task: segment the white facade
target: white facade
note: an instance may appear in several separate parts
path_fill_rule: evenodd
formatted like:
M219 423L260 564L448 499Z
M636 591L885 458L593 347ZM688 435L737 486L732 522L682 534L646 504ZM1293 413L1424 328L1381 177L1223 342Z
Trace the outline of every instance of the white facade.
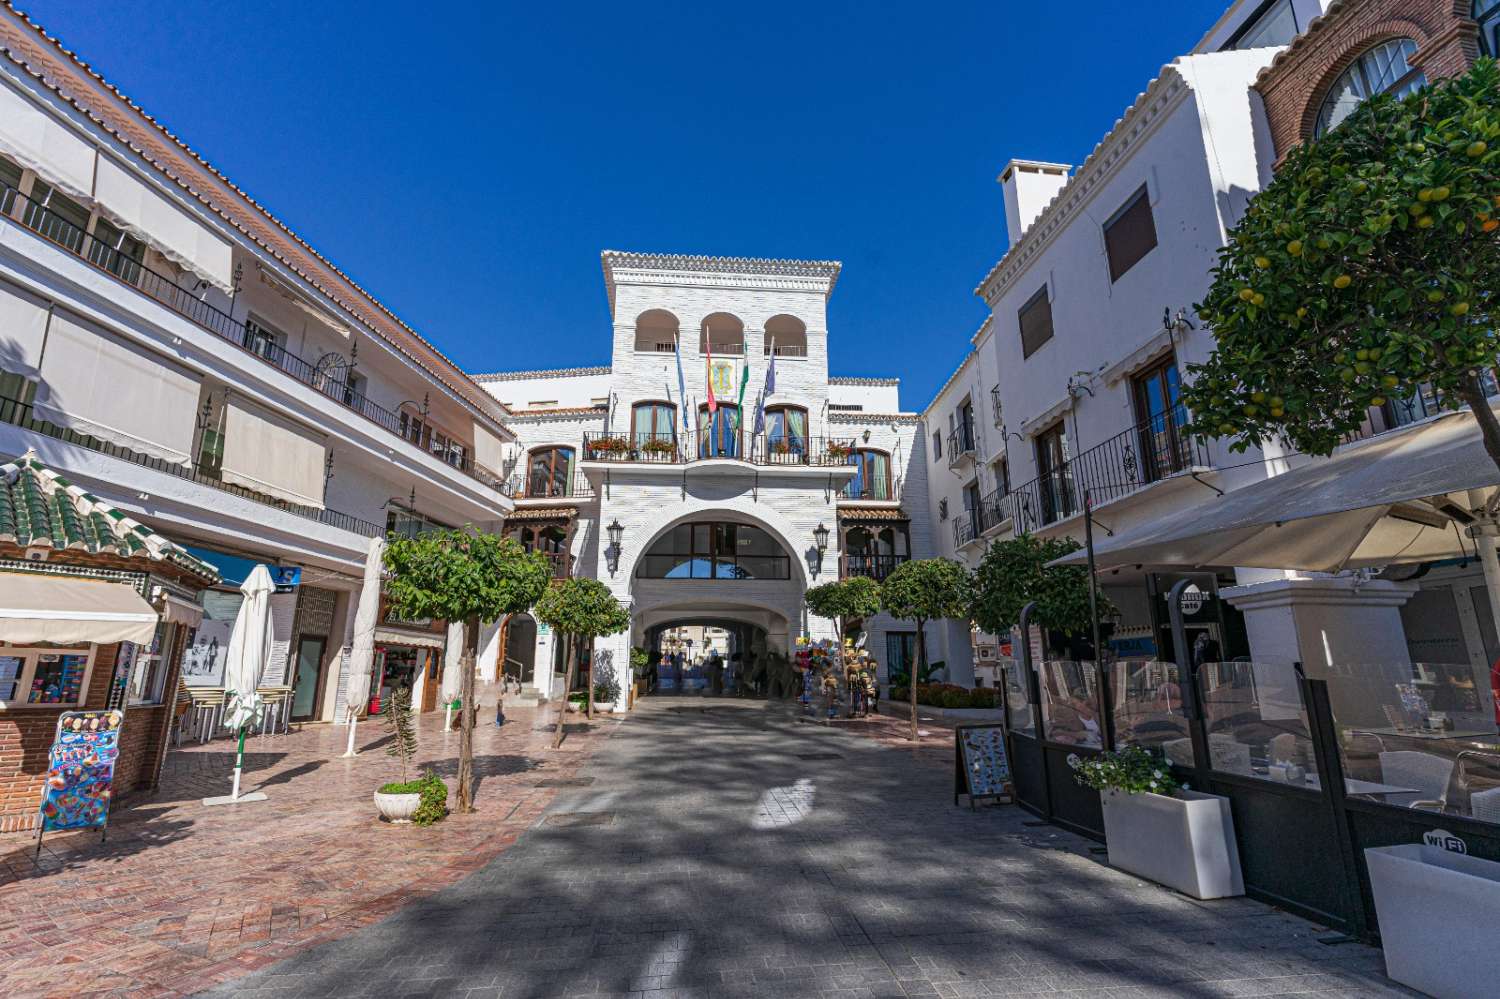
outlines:
M629 647L647 645L664 626L734 624L755 629L754 653L792 653L797 636L832 637L832 623L808 616L802 600L806 589L850 571L882 574L901 559L934 554L926 518L927 457L916 414L901 411L895 379L830 378L826 304L840 270L837 263L606 252L602 261L612 314L612 359L609 367L477 376L486 390L515 409L509 421L518 438L508 461L519 507L505 529L514 534L547 525L566 550L559 569L605 581L632 614L631 633L600 641L601 672L628 662ZM694 571L663 555L642 557L682 525L695 522L744 525L774 554L737 563L750 578L674 578ZM725 437L725 423L706 423L709 343L716 365L728 372L715 400L733 406L748 362L743 433ZM842 543L859 525L900 531L902 539L892 556L846 556ZM768 414L789 406L795 414L756 433L755 415L775 346L775 390L764 398ZM868 622L869 644L884 667L889 634L914 630L882 616ZM839 448L879 453L883 476L858 472ZM532 683L548 674L548 636L538 635ZM945 636L936 628L927 650L932 661L946 657ZM618 524L621 541L614 551L605 528ZM817 551L818 527L828 529L827 550ZM853 480L862 495L846 495ZM522 540L542 544L535 532Z

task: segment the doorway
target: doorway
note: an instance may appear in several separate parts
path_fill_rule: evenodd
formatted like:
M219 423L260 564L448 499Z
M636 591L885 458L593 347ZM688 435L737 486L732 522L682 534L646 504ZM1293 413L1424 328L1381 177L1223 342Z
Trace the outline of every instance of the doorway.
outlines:
M506 623L502 643L502 667L504 675L523 685L534 685L537 628L535 620L529 615L521 614L510 618Z
M436 709L441 683L440 675L444 656L431 649L425 649L418 653L425 660L425 679L420 712L429 712Z
M300 637L298 644L292 694L291 721L308 721L316 716L322 687L323 663L328 641L325 637L308 635Z

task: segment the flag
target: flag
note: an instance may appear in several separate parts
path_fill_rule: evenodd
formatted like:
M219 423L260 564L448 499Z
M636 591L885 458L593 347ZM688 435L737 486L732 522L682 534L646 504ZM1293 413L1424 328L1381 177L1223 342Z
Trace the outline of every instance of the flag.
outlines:
M706 330L705 342L706 346L707 409L711 416L717 412L717 401L714 393L713 380L711 332Z
M679 384L679 405L682 411L682 418L684 430L690 429L689 415L685 387L685 380L682 365L680 346L680 332L675 338L676 365Z
M771 358L769 363L763 395L767 397L775 393L775 364L776 356L773 339L772 343Z
M753 432L757 435L763 434L765 430L765 393L761 392L757 398L754 428Z
M750 375L750 368L748 360L748 351L743 356L742 369L737 405L743 414L743 403Z

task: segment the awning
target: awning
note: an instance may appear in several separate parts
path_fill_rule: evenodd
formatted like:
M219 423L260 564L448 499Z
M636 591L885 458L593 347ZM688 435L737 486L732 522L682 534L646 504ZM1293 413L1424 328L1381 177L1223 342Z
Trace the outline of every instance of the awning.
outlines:
M322 509L325 483L327 450L323 436L281 416L253 404L239 394L229 394L224 405L224 445L221 474L224 480L295 504Z
M161 593L157 601L161 606L159 617L163 623L180 624L190 628L196 628L201 625L204 614L203 607L167 593Z
M837 510L837 514L840 520L859 522L905 522L910 520L908 514L902 509L898 507L865 507L840 505Z
M67 644L84 642L107 644L125 641L148 646L153 639L159 615L135 589L123 583L30 573L0 573L0 639L15 645L43 643Z
M380 644L443 649L445 643L444 636L432 633L398 631L387 628L376 628L374 638L375 643Z
M1436 560L1473 551L1473 542L1464 537L1463 526L1481 517L1482 502L1500 483L1500 471L1487 454L1473 414L1463 411L1369 439L1281 474L1111 537L1095 539L1096 566L1103 569L1132 565L1199 567L1247 567L1332 572L1348 569ZM1085 554L1080 550L1051 564L1085 564Z

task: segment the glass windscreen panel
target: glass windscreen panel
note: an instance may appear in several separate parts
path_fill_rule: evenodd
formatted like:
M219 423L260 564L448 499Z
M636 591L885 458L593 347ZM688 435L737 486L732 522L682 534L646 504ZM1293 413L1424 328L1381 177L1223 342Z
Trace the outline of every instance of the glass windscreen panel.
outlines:
M1186 767L1194 766L1194 757L1184 705L1181 672L1177 664L1153 659L1127 659L1109 664L1116 749L1134 745L1161 752L1173 763Z
M1210 768L1217 772L1275 781L1312 789L1320 788L1307 711L1303 701L1299 679L1291 662L1207 662L1198 667L1197 676L1209 746ZM1169 758L1181 750L1165 747Z
M1032 738L1036 737L1034 716L1022 664L1016 660L1005 660L1000 663L1000 674L1004 692L1007 730L1013 734L1022 735Z
M1042 663L1039 669L1041 700L1045 739L1055 743L1102 749L1102 714L1100 707L1098 672L1095 663L1064 660L1049 660Z
M1500 660L1493 667L1478 662L1433 662L1334 664L1328 671L1329 696L1348 795L1402 808L1455 815L1500 824L1500 710L1496 707L1500 684Z

